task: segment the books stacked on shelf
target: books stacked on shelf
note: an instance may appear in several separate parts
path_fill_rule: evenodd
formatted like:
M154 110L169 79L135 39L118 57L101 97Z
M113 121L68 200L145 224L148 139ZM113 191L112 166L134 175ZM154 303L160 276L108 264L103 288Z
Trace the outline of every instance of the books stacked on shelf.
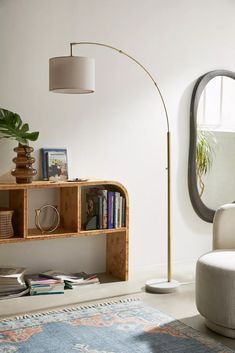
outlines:
M120 228L125 226L125 209L126 207L125 202L125 198L119 192L98 188L91 188L86 190L85 199L85 206L86 212L85 219L83 223L86 230L99 229L107 229Z
M0 268L0 299L11 298L21 296L27 293L28 292L26 283L25 282L24 278L25 268L18 268L9 267L5 268Z
M95 275L90 275L84 272L75 273L69 274L71 273L66 273L62 271L54 270L50 270L39 274L41 275L40 276L50 279L59 279L63 280L65 285L65 289L75 289L83 287L92 285L93 284L98 284L100 283L99 278Z
M62 279L44 278L37 274L32 274L34 275L27 275L26 277L26 281L29 287L29 291L30 295L38 295L57 294L63 294L64 292L64 282Z
M92 285L96 285L100 284L99 278L95 275L85 275L82 280L78 281L74 280L70 279L72 280L65 281L66 285L65 288L70 289L75 289L89 287Z

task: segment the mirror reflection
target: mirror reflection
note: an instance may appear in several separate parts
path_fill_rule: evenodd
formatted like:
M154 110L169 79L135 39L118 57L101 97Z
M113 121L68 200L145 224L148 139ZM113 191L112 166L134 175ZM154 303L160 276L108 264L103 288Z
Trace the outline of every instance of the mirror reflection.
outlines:
M235 201L235 80L226 76L216 76L207 83L203 90L199 101L197 113L197 132L196 155L196 171L198 192L202 201L208 208L215 209L224 204Z

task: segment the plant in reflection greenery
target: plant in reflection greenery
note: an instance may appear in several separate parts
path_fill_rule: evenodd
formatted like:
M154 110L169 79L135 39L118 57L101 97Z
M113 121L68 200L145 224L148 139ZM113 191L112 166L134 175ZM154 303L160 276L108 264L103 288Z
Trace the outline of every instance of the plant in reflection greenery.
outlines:
M205 189L205 184L203 179L206 174L210 171L213 163L213 158L215 154L215 148L217 141L214 135L211 131L199 130L198 131L197 135L196 154L196 169L198 185L200 189L199 192L200 197L202 196Z

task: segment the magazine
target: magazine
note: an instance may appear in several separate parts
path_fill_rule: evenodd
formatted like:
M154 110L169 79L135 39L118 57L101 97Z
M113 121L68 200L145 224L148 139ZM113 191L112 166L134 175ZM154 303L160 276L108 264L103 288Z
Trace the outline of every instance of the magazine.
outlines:
M65 281L78 282L80 282L84 280L84 277L87 275L83 272L78 273L74 274L71 274L63 271L55 270L50 270L39 274L40 276L50 278L57 279L61 279Z
M26 269L24 268L5 267L1 267L0 270L0 285L23 285L24 283L24 274Z
M60 279L64 281L66 289L67 288L73 288L73 286L79 286L87 284L92 284L99 283L99 280L96 274L88 274L84 272L74 273L67 273L63 271L54 270L50 270L39 274L40 276L49 278Z

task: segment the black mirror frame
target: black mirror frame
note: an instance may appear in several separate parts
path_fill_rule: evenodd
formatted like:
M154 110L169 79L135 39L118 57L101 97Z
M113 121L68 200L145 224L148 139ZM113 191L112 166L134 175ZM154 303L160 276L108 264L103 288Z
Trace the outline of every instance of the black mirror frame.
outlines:
M194 87L191 100L190 111L190 143L189 148L188 171L188 186L190 198L193 207L198 216L205 221L212 223L214 218L215 210L207 207L202 201L200 197L197 185L196 168L196 151L197 129L197 112L200 98L203 91L209 81L215 77L220 76L226 76L235 79L235 73L230 71L224 70L215 70L207 73L200 77L197 81Z

